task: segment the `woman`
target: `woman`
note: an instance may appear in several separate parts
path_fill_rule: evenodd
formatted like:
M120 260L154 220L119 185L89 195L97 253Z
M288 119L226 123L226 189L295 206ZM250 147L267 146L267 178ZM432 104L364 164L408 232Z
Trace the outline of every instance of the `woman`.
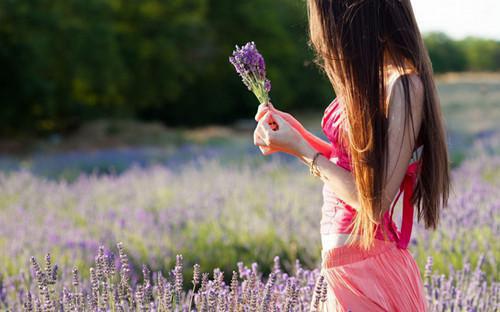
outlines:
M420 273L415 261L407 248L411 233L415 206L419 222L422 218L426 228L436 229L441 209L447 204L449 189L449 166L444 127L430 63L409 0L307 0L310 42L317 54L316 61L329 78L337 97L325 110L321 124L329 143L307 131L291 114L276 110L272 105L260 105L255 117L258 123L254 133L254 143L267 155L279 151L294 155L311 168L311 172L324 182L322 216L320 227L322 242L322 272L328 284L327 301L316 307L313 300L310 309L324 311L423 311L427 309ZM398 227L392 219L394 205L400 197L403 192L402 222Z

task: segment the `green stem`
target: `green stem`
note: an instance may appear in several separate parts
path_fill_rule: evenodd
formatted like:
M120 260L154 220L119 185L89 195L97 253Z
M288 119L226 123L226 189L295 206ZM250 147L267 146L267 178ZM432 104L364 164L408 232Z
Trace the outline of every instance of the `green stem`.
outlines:
M192 311L191 310L192 301L195 293L194 293L196 285L197 284L194 284L191 297L190 300L189 309L188 307L188 312Z

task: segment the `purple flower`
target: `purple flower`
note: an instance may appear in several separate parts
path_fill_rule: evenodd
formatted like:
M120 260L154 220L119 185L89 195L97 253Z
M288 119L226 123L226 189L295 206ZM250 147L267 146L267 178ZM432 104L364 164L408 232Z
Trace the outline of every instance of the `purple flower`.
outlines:
M267 79L266 79L264 84L266 92L270 92L271 88L271 84L269 80Z
M233 51L233 56L229 58L230 63L234 66L237 72L241 77L243 82L247 88L255 94L261 104L269 102L269 93L271 89L271 83L266 77L266 70L264 58L262 56L258 51L254 42L253 41L247 43L241 48L236 45L236 50Z

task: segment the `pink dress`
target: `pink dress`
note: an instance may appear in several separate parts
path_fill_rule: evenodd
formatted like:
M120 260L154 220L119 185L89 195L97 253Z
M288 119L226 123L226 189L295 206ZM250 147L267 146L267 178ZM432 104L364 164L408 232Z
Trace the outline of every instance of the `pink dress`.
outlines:
M365 251L356 246L350 247L346 245L331 248L327 250L322 249L322 261L321 272L328 284L327 301L320 304L319 311L427 311L427 305L419 269L414 259L407 248L411 235L413 220L413 207L410 201L413 190L419 161L410 164L398 194L393 204L397 202L399 196L403 194L403 209L401 231L392 220L394 205L384 214L383 223L376 229L375 242L371 249ZM334 233L350 233L356 210L341 200L325 183L323 190L323 197L322 216L320 224L320 230L322 237ZM336 99L326 108L321 124L323 131L332 145L330 155L323 155L339 166L350 171L351 167L346 147L340 140L340 131L345 131L344 121L346 117L341 102ZM383 235L382 226L384 226L388 235Z

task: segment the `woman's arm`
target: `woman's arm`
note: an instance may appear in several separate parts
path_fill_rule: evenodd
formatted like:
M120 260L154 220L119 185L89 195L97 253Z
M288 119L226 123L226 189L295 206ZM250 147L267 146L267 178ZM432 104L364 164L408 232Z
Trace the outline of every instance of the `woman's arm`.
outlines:
M304 128L304 132L301 132L302 135L313 149L318 152L322 153L325 157L329 158L331 151L332 148L331 143L327 142L320 138L315 135Z
M357 188L355 184L354 177L351 172L337 165L325 157L320 155L315 161L320 173L320 179L325 183L346 203L358 211L359 205ZM316 151L310 144L304 144L298 158L307 165L311 163L316 152Z
M385 196L382 200L382 204L384 209L389 207L398 190L403 179L412 156L413 150L416 140L416 134L419 130L421 125L424 95L422 83L418 76L410 75L410 94L413 126L413 130L410 123L405 124L405 104L403 88L399 77L394 85L389 104L388 153L388 178L385 182L383 192ZM355 184L354 177L351 172L340 167L323 156L318 156L317 165L320 172L320 178L345 202L355 209L359 210L358 192ZM311 144L302 144L299 155L299 159L305 163L310 164L317 150Z

